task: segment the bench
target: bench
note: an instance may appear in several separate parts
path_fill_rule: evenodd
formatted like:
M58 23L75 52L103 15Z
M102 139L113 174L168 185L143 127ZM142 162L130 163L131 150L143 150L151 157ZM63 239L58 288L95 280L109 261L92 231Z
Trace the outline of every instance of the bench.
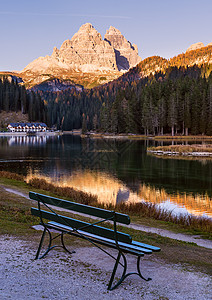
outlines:
M74 253L74 251L70 252L64 242L64 235L72 235L76 237L84 239L100 249L115 260L114 267L108 285L108 290L112 290L118 287L127 276L134 274L147 281L151 280L151 278L146 278L141 274L140 267L140 260L142 256L160 251L160 248L133 240L130 235L117 230L117 223L128 225L130 224L130 219L128 215L108 210L77 203L32 192L29 192L30 199L37 202L37 208L31 207L31 214L40 218L40 224L44 228L36 255L36 259L45 257L50 250L56 247L61 247L69 253ZM137 272L133 272L127 273L127 253L131 254L137 257ZM69 217L66 216L67 212L76 213L81 213L92 219L92 222L86 222ZM47 249L44 249L44 254L40 254L43 245L44 237L47 232L49 237ZM115 276L118 266L123 267L123 271L119 280L115 282ZM117 257L116 257L106 250L107 247L112 248L117 250ZM52 245L52 243L56 238L60 238L60 245ZM56 237L52 235L52 231L57 231L57 236ZM56 209L61 211L59 213L54 210ZM107 223L105 228L102 223ZM66 214L61 214L66 211ZM111 227L112 222L112 229L107 227ZM120 260L122 256L122 262Z

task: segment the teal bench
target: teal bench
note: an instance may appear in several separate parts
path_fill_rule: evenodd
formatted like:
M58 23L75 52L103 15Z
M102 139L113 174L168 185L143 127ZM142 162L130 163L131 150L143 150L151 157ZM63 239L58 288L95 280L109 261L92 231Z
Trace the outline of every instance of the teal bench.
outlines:
M30 199L37 201L37 208L31 207L31 214L40 218L40 224L44 228L36 255L36 259L45 257L50 250L56 247L61 247L69 253L73 253L74 251L70 252L64 242L64 235L72 235L76 237L84 239L100 249L115 260L114 266L108 286L108 290L112 290L119 286L127 276L135 274L147 281L151 280L151 278L146 278L142 276L140 269L140 259L145 255L160 251L160 248L150 245L132 240L130 235L117 230L117 223L128 225L130 224L130 219L128 215L90 206L56 198L32 192L29 192ZM127 273L127 253L131 254L137 257L137 272L133 272ZM65 212L82 213L91 218L95 219L90 223L68 217L61 213ZM40 254L46 232L49 237L47 248L44 249L44 254ZM119 280L115 282L115 275L119 265L123 267L123 271ZM116 249L118 253L116 258L106 250L106 247ZM112 221L113 229L101 226L103 222ZM59 237L61 241L60 245L52 245L52 241ZM58 232L58 235L53 237L52 231ZM121 257L123 258L123 262L120 261Z

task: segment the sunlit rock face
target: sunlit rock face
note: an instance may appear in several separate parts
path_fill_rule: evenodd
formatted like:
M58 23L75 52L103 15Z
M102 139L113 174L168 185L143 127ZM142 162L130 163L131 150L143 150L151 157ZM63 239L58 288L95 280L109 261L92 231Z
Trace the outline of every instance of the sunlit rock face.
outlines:
M79 31L73 36L71 40L66 40L62 45L60 49L57 53L59 60L69 65L76 69L80 69L81 71L88 72L98 70L117 70L115 52L113 48L110 44L103 40L100 34L90 23L86 23L80 27Z
M138 49L136 45L134 43L133 45L123 36L119 30L114 27L110 26L105 35L105 40L108 41L111 46L115 49L117 66L120 71L127 70L132 67L133 67L138 64L141 60L141 59L138 54Z
M71 70L82 72L111 72L126 71L131 67L135 66L141 60L138 54L138 50L136 45L131 45L117 28L112 27L106 32L105 39L103 40L100 33L88 22L80 27L79 31L69 40L64 41L60 49L54 48L51 56L40 57L32 62L24 68L22 72L35 72L52 74L56 71L63 71L68 72Z
M202 42L197 42L199 43L195 43L190 46L186 51L187 52L194 50L199 49L205 46L204 45Z

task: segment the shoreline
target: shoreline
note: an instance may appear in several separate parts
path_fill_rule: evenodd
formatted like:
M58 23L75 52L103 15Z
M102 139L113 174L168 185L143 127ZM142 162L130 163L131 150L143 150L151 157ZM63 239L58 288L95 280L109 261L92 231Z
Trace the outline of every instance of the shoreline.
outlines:
M135 230L142 231L150 233L154 233L160 236L165 237L166 237L180 241L192 243L196 244L198 246L204 247L210 249L212 249L212 241L208 239L202 239L201 237L193 235L190 235L182 233L177 233L173 231L166 229L159 228L153 227L147 225L143 225L135 223L132 222L127 228L131 228ZM0 187L4 189L5 191L18 195L27 199L29 199L28 195L15 189L6 187L6 186L0 184ZM41 226L39 225L35 225L31 227L35 229L36 230L41 230ZM75 214L79 215L83 215L83 214L75 212ZM92 219L96 219L95 217L91 217ZM121 226L126 227L126 224Z
M56 135L61 135L62 133L58 131L59 132L37 132L29 134L26 132L0 132L0 137L5 136L3 137L12 136L41 136Z
M0 137L3 136L16 136L45 135L77 135L82 137L83 138L91 138L95 139L99 138L112 139L118 139L139 140L144 140L163 141L198 141L196 140L203 141L212 141L212 136L191 136L193 135L187 136L170 136L166 135L162 136L149 136L138 134L134 134L130 133L126 134L101 133L94 132L90 132L83 134L81 133L81 129L74 129L76 130L64 131L55 131L37 132L30 134L26 132L0 132Z
M183 152L171 151L153 150L147 150L147 153L153 154L157 156L166 156L181 157L195 157L208 158L212 158L212 152Z
M176 145L163 146L149 147L147 149L147 153L149 153L158 156L176 157L183 158L193 157L197 158L201 157L202 158L212 158L212 145L210 144L205 143L203 144L196 144L184 145L186 144Z
M202 235L199 233L189 233L181 231L172 230L172 228L168 228L163 226L159 227L155 224L151 224L147 223L141 224L135 220L132 220L131 224L127 227L135 230L158 234L159 236L166 237L180 241L188 242L196 244L196 245L210 249L212 249L212 241L211 239L206 237L202 239ZM28 191L15 187L12 185L7 183L6 186L4 183L0 183L0 188L8 193L23 197L24 198L28 200L29 200ZM84 215L76 212L77 215L86 216ZM36 225L34 229L40 230L38 229ZM31 188L27 190L33 189L33 187L32 186ZM94 216L93 219L97 219ZM63 210L62 207L61 210ZM211 219L210 216L209 219ZM124 224L123 227L125 227Z
M133 133L123 134L104 133L100 132L101 133L93 132L88 132L84 134L81 133L81 130L73 130L71 131L64 131L61 133L65 135L67 134L74 135L78 135L82 137L83 138L95 138L116 139L125 139L134 140L138 139L143 140L166 141L212 141L212 136L192 136L194 135L186 136L171 136L167 135L161 136L148 136L140 134L131 134Z

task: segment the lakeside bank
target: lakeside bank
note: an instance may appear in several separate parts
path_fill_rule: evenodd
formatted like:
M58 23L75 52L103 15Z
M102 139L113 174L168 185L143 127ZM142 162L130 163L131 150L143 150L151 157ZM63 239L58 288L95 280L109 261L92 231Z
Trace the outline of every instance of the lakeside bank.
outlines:
M97 132L88 132L83 134L82 135L81 130L73 130L69 131L63 131L62 134L73 135L79 135L84 138L95 138L116 139L127 139L132 140L134 139L159 141L174 142L187 142L203 141L207 142L211 141L212 143L212 136L202 136L204 135L192 136L193 135L185 136L180 135L178 136L172 136L166 135L160 136L137 134L130 133L126 134L121 134Z
M185 158L190 157L195 157L208 158L208 159L212 158L212 146L211 144L207 144L203 144L180 145L170 145L166 146L148 147L146 152L157 156L165 156Z
M186 215L177 215L163 208L159 208L156 204L148 202L130 203L129 204L122 202L115 206L111 204L106 205L103 203L99 203L96 195L88 193L68 187L63 187L50 183L43 179L34 177L26 181L24 176L13 173L2 171L0 171L0 183L12 186L16 185L24 189L37 191L37 192L50 194L55 197L64 197L68 200L86 204L115 210L130 215L133 223L144 226L157 227L162 229L171 230L180 233L187 233L201 236L207 239L211 239L212 218L204 216L195 216L190 214Z
M31 133L23 132L0 132L0 138L1 136L3 137L20 136L30 136L34 135L39 136L47 136L60 135L63 133L59 131L47 131L45 132L35 132Z

